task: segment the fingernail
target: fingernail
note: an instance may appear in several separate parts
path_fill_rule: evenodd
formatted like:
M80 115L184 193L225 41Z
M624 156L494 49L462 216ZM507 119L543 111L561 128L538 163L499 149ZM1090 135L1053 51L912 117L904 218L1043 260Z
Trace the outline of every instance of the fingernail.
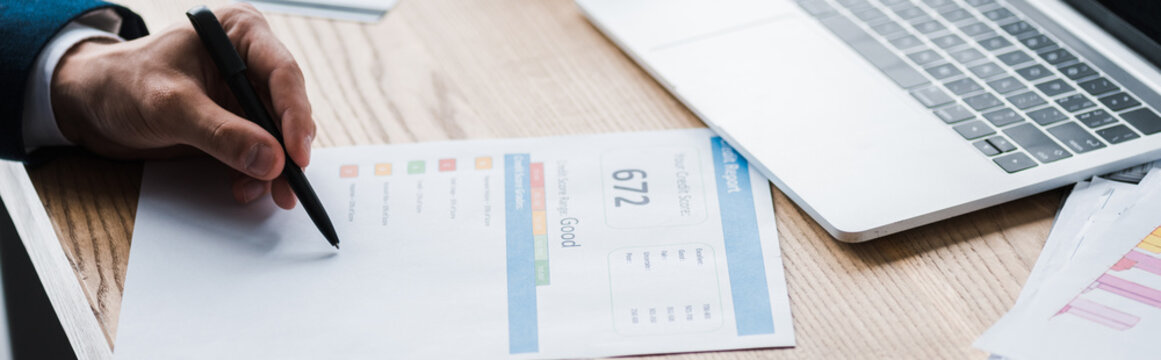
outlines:
M255 144L250 148L245 165L247 171L251 176L260 177L265 176L273 165L274 161L274 155L270 148L263 144Z
M306 135L303 140L304 144L304 148L306 156L306 163L309 163L311 155L311 151L313 138L313 135ZM305 163L302 165L306 165Z
M265 193L265 186L261 182L252 180L247 182L243 185L244 201L246 203L252 202Z

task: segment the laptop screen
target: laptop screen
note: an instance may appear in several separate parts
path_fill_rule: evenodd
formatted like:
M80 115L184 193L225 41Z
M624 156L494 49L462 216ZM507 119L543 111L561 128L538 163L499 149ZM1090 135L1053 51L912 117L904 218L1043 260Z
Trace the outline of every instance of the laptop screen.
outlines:
M1155 65L1161 68L1161 10L1161 1L1153 0L1065 0L1073 7L1125 43Z

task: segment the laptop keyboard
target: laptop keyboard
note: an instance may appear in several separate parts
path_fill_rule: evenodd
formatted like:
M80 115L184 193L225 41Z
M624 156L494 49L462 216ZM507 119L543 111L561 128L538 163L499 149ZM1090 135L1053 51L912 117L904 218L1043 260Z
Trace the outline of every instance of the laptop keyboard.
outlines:
M1161 117L1064 45L1056 41L1015 9L995 0L798 0L799 5L934 114L974 147L1009 174L1061 160L1161 132Z

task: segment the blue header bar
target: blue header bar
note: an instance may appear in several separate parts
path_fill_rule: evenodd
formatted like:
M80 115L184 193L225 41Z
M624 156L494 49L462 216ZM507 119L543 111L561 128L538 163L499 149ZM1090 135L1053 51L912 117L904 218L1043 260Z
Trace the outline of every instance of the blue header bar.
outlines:
M538 352L538 331L536 282L534 270L534 240L533 236L530 185L530 156L526 154L506 154L505 159L506 257L507 263L508 317L510 354Z
M711 140L720 210L731 292L738 335L774 334L774 329L764 262L758 230L757 218L750 181L750 174L747 161L719 137L715 137Z

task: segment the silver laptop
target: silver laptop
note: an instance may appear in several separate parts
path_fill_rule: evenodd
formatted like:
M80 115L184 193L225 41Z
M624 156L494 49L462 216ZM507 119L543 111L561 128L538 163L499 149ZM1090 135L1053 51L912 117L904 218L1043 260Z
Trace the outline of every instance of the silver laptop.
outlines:
M589 20L745 156L838 241L861 242L1076 182L1085 178L1161 158L1160 72L1153 61L1160 60L1161 1L1087 0L1049 1L981 0L577 0Z

